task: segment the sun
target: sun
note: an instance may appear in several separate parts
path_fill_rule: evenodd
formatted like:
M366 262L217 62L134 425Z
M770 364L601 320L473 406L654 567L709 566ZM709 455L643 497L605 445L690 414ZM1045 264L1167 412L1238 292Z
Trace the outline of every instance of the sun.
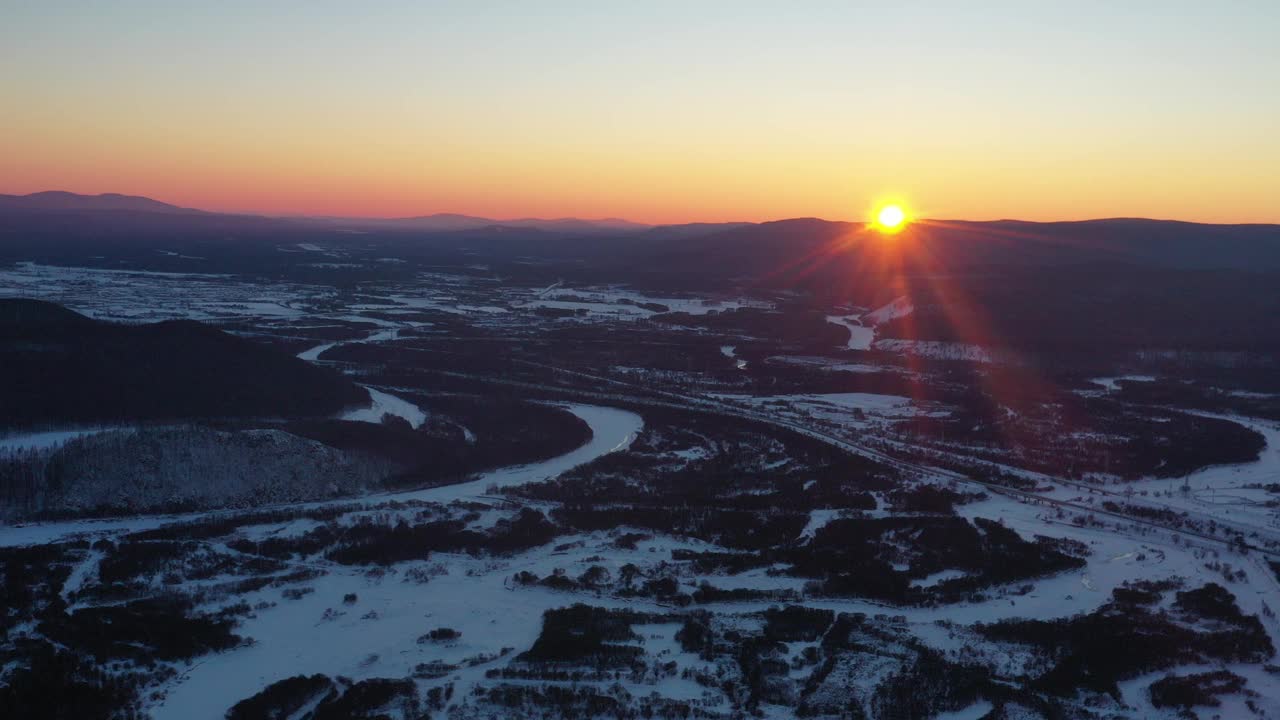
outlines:
M890 233L895 233L903 229L907 223L907 218L906 213L900 205L896 204L886 204L878 209L875 214L875 224L881 232Z

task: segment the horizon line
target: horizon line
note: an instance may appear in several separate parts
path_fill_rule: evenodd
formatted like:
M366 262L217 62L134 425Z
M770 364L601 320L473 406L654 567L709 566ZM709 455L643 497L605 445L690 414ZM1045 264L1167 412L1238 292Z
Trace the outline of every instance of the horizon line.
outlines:
M506 223L535 222L625 223L647 229L698 224L713 225L728 224L755 225L802 220L863 225L870 224L873 220L830 219L813 215L801 215L760 220L689 220L657 223L633 220L622 216L588 217L573 215L549 216L527 216L498 218L448 210L439 210L406 215L357 215L229 209L209 209L176 204L150 196L116 192L82 193L67 190L48 189L24 193L0 193L0 197L23 198L51 194L67 195L84 198L116 197L158 203L180 210L209 214L288 220L347 221L373 221L388 222L417 220L440 216L449 216L490 221L496 226ZM1046 220L1031 220L1012 217L1001 217L980 219L968 218L912 217L911 223L959 223L982 224L1006 223L1053 224L1128 221L1141 221L1213 226L1280 226L1280 219L1273 221L1211 221L1129 215L1115 215ZM117 209L113 211L149 212L145 210Z

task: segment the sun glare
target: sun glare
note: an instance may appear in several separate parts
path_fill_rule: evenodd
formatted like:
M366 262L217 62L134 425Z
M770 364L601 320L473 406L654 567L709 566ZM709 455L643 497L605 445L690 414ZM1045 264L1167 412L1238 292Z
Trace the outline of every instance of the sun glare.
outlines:
M875 223L880 231L890 233L898 232L904 227L907 221L906 214L902 207L896 204L889 204L880 208L875 215Z

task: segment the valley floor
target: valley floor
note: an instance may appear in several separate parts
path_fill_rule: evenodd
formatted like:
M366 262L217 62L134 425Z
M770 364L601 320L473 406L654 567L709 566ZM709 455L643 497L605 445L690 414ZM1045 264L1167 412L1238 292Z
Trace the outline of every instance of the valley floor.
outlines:
M1124 374L1026 406L980 385L999 358L983 349L880 338L885 326L913 312L905 297L877 307L793 308L783 296L643 292L619 286L517 285L482 273L421 270L413 278L333 286L189 273L124 272L22 263L0 273L5 285L110 319L203 319L347 374L369 392L369 405L343 414L343 420L461 446L493 441L474 422L499 402L563 408L591 429L585 444L545 460L374 492L219 510L0 525L5 643L0 652L0 701L29 689L89 693L92 700L164 719L611 717L1093 718L1280 717L1280 526L1280 425L1256 416L1123 402ZM122 428L48 428L0 438L3 452L51 452L85 434ZM1250 447L1254 432L1265 444L1255 460L1224 446L1178 457L1189 471L1160 477L1164 456L1202 432ZM288 249L323 262L374 263L319 244ZM1093 424L1069 424L1065 395L1100 413ZM849 337L776 340L792 323ZM537 445L542 435L495 423L505 442Z

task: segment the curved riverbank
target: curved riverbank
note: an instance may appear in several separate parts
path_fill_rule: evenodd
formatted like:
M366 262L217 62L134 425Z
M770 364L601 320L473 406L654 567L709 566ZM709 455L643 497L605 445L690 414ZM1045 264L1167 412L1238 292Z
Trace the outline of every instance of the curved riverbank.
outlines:
M458 484L362 497L343 497L329 500L252 508L256 510L284 507L313 508L329 505L365 505L370 507L390 501L419 500L444 503L481 494L490 486L504 487L545 480L601 456L628 447L643 427L643 420L635 413L614 408L571 403L564 408L588 424L592 432L591 440L571 452L540 462L497 469L481 474L477 479ZM43 544L60 541L79 535L142 531L173 523L241 513L249 509L203 511L178 514L61 521L0 526L0 547Z

